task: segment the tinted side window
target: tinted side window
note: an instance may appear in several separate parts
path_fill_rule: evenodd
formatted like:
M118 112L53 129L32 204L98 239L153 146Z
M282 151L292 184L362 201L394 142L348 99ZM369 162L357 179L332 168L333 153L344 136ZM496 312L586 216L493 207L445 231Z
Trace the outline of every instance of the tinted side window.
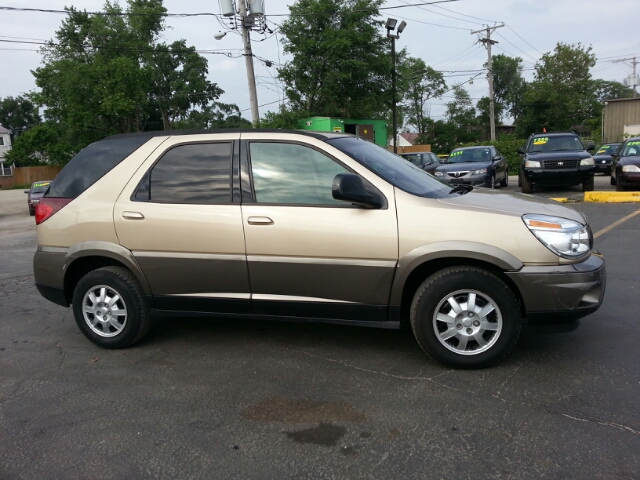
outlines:
M69 162L58 175L52 183L47 197L76 198L103 176L150 139L142 135L133 137L99 141L86 147L75 156Z
M332 196L332 183L336 174L349 172L344 167L325 155L311 148L296 144L251 142L250 147L251 168L256 199L258 203L296 204L315 205L337 205L344 206L345 202L335 200Z
M173 148L164 154L152 169L149 178L149 201L159 203L188 204L206 204L229 203L231 199L230 179L232 150L230 142L220 143L181 145Z

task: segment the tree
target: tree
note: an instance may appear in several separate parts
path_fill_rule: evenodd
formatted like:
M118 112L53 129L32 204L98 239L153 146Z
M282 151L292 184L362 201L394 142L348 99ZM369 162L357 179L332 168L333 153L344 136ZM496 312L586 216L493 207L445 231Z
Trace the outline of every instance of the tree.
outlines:
M30 127L39 124L41 121L37 107L29 100L21 96L16 97L7 97L0 101L0 125L11 130L14 134L18 134Z
M401 89L404 93L403 95L404 99L407 104L404 109L407 123L415 128L420 135L424 135L432 122L429 117L429 107L428 102L434 98L440 98L446 90L446 83L442 73L435 70L431 67L426 65L424 61L419 58L408 57L399 63L398 67Z
M126 9L108 1L104 5L105 14L91 14L71 8L56 35L43 49L43 66L33 71L39 91L30 96L37 103L45 107L45 119L58 125L63 140L77 151L92 142L112 134L161 129L170 129L184 125L199 127L226 124L226 115L239 116L238 106L216 103L223 92L218 86L206 79L208 62L183 40L166 45L158 41L165 27L164 18L166 11L162 0L127 0Z
M460 85L457 85L453 87L454 100L446 104L446 117L448 122L453 124L457 127L467 127L475 124L476 112L472 105L472 101L470 95L464 87Z
M492 57L493 76L494 88L494 96L496 111L496 117L498 117L497 111L499 109L513 118L517 122L518 118L522 112L522 99L526 86L526 82L522 75L522 58L518 57L510 57L506 55L500 54Z
M388 39L381 34L383 25L379 18L379 8L383 0L299 0L290 7L291 16L279 27L283 35L283 50L293 56L277 73L286 86L285 91L291 110L305 112L311 115L334 116L358 118L384 117L391 104L390 92L391 64Z
M17 138L13 145L12 149L5 154L5 163L23 167L49 164L60 165L64 165L72 158L75 153L74 146L64 139L64 132L61 131L60 125L53 122L44 122L29 129Z
M490 101L489 97L483 97L477 102L476 106L478 114L477 118L476 123L485 128L487 133L487 137L489 136L490 126ZM496 123L500 123L502 121L503 113L503 104L494 100L494 112Z
M592 101L595 96L595 86L589 70L595 65L596 59L591 47L585 48L581 44L573 45L558 43L553 53L545 53L537 64L534 81L530 83L524 96L524 113L518 124L518 134L523 137L534 131L542 131L543 127L549 130L569 130L572 126L584 124L593 114L592 109Z

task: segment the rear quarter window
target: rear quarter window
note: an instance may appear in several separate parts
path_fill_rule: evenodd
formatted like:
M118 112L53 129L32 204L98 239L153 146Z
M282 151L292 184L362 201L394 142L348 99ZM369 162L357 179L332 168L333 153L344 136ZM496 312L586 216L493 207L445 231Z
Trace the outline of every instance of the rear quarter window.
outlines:
M133 137L99 141L88 146L74 156L53 181L46 196L52 198L76 198L118 164L149 140L148 136L135 136Z

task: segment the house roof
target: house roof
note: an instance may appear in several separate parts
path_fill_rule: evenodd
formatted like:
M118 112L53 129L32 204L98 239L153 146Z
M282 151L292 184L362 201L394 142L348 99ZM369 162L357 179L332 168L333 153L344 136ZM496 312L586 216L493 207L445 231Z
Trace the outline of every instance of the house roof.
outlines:
M0 125L0 134L10 134L10 131L9 130L5 128Z
M415 133L406 132L398 134L401 136L406 140L412 145L414 145L419 135L420 134L416 133Z

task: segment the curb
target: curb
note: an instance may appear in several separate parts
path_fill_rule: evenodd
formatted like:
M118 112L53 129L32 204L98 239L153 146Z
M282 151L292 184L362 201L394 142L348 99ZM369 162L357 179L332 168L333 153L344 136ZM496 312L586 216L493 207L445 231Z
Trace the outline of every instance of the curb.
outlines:
M640 192L584 192L584 202L597 203L640 203Z

